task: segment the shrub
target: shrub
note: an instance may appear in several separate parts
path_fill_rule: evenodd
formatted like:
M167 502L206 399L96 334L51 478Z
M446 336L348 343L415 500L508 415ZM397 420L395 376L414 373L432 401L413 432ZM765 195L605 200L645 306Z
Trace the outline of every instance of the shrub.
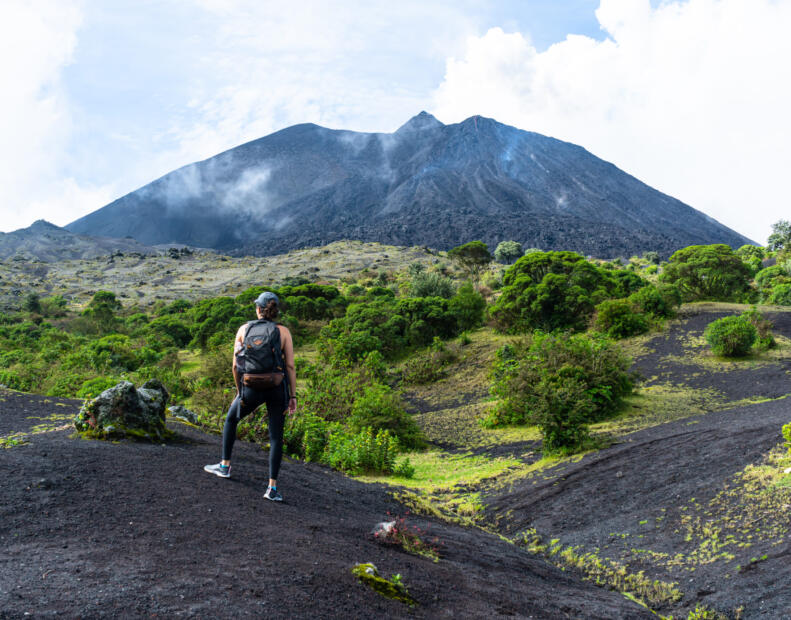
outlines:
M486 303L482 295L475 291L471 283L467 282L460 287L455 296L449 300L448 311L455 317L458 330L464 331L474 329L478 327L482 324L486 307Z
M409 292L412 297L439 297L447 299L453 297L455 291L453 283L450 279L436 272L427 272L423 271L413 276L409 284Z
M500 399L500 403L484 421L485 426L497 426L507 424L537 424L541 428L545 451L549 452L576 448L587 434L586 424L602 419L617 410L624 396L632 392L633 379L628 370L630 361L613 342L602 336L536 334L519 345L502 347L498 352L492 370L493 383L492 394Z
M768 303L776 305L791 306L791 284L779 284L773 288L768 298Z
M772 295L774 290L778 285L791 284L791 277L786 269L780 265L773 265L761 270L756 274L755 279L756 286L760 293L762 301L767 301Z
M366 426L390 431L403 446L411 448L421 447L424 443L422 432L412 417L405 411L399 395L386 385L378 384L372 384L366 388L360 397L355 400L352 406L350 415L347 421L349 429L354 432L361 432Z
M755 327L757 335L756 345L759 349L764 350L773 348L777 345L772 332L773 324L762 315L755 306L739 315L748 321Z
M524 256L506 271L503 280L502 294L491 310L491 315L499 329L514 333L530 331L534 329L549 331L557 329L584 331L597 303L617 295L622 286L611 272L597 267L575 252L535 252ZM627 286L632 286L634 281L630 278L622 280Z
M644 314L635 308L631 302L625 299L616 299L605 301L598 305L595 323L596 328L605 333L611 338L620 339L643 333L649 330L649 322Z
M120 380L114 377L98 376L83 382L76 394L77 398L94 398L106 390L116 385Z
M674 312L674 307L680 305L680 298L677 288L670 285L662 285L658 288L650 284L631 294L628 298L629 302L634 305L637 309L644 313L663 318L673 316Z
M736 250L736 254L750 270L753 274L762 269L762 261L765 257L765 251L763 247L752 245L744 245Z
M757 329L744 316L729 316L710 322L704 332L704 338L716 355L728 357L737 357L747 355L757 338Z
M722 244L690 246L677 251L671 256L660 278L663 282L675 284L679 287L684 301L708 300L721 301L742 301L749 295L750 287L751 271L734 252L729 246Z
M785 440L785 447L788 448L789 454L791 454L791 423L782 426L782 435Z

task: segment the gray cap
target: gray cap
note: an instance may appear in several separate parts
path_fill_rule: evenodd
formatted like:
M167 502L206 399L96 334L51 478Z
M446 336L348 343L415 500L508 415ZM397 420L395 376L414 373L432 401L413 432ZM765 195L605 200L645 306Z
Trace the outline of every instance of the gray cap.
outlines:
M266 307L270 301L274 301L279 306L279 300L277 296L273 293L267 291L260 294L255 301L255 305L262 307Z

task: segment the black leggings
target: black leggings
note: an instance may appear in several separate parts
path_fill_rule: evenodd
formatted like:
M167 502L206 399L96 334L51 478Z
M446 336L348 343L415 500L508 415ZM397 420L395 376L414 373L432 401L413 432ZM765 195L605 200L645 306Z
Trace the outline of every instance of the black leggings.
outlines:
M263 391L254 390L242 385L241 399L237 396L232 403L228 411L223 431L223 460L230 460L234 443L236 439L236 431L239 421L257 409L262 403L266 403L268 418L268 429L270 441L270 449L269 466L271 479L277 479L282 458L283 438L283 433L287 403L286 398L286 382L284 381L280 386Z

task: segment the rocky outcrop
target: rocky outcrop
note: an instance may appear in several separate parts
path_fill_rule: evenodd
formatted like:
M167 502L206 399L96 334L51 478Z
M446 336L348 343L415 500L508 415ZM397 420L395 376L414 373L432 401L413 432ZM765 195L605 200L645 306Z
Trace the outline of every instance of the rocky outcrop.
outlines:
M165 426L165 415L169 394L164 385L159 380L151 379L138 389L130 381L123 381L115 386L104 391L99 396L85 403L75 418L74 425L79 432L86 436L97 438L108 438L127 437L155 441L160 441L169 437L171 433Z

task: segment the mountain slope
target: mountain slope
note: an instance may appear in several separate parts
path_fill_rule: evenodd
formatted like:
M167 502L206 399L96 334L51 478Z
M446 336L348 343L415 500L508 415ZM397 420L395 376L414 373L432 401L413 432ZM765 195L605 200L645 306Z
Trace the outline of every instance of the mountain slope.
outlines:
M129 235L146 244L175 242L219 249L231 253L271 254L343 239L359 239L403 245L429 245L443 250L479 238L492 245L509 238L542 249L571 249L603 257L653 250L666 254L689 244L720 242L738 246L749 240L679 201L657 191L578 146L477 116L448 126L423 111L392 134L332 130L310 124L293 126L175 171L66 226L76 233L120 237Z
M0 259L18 256L24 258L48 262L73 259L93 258L110 254L116 251L155 254L156 250L142 244L134 239L93 237L74 233L43 220L38 220L29 227L8 233L0 233Z

